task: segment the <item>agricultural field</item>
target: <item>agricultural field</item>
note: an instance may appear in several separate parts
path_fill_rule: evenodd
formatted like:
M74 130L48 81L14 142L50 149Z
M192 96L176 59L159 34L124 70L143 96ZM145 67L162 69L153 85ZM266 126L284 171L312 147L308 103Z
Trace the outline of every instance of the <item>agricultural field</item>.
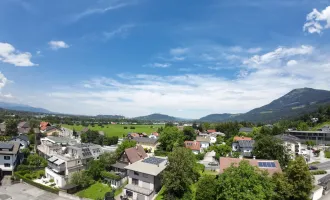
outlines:
M117 125L108 124L110 125L105 125L102 127L98 125L93 126L95 127L90 126L92 125L88 126L91 130L102 131L104 132L106 136L117 136L121 138L122 138L124 134L126 135L127 133L134 132L140 133L144 132L148 134L148 135L152 133L152 132L156 132L158 129L159 128L163 126L164 125L121 125L115 124ZM77 131L81 131L84 127L80 125L72 125L62 124L63 127L71 129L75 129ZM135 129L130 129L131 126L135 127ZM124 127L127 127L127 129L124 129Z

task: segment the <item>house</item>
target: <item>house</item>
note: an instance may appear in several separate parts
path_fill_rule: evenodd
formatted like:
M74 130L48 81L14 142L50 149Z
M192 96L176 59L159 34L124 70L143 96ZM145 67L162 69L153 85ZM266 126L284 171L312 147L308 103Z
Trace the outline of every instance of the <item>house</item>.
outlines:
M285 146L288 152L291 156L293 158L297 155L303 154L302 149L301 143L300 139L294 136L287 134L279 134L281 135L277 135L274 137L282 141L284 146Z
M207 130L207 132L208 134L216 132L216 130L214 129L211 129Z
M48 136L56 136L60 135L61 130L60 130L57 128L53 126L48 126L42 133Z
M0 124L0 135L5 135L6 133L6 126L5 122L1 123Z
M47 127L51 126L52 125L48 122L43 121L39 123L41 124L39 126L40 130L41 134L42 133L46 131Z
M20 122L17 127L18 131L18 134L28 134L31 128L30 129L30 124L28 122L22 121L24 122Z
M302 143L308 141L315 141L316 144L330 144L330 129L328 130L326 128L316 131L299 131L292 129L288 129L285 133L296 137L300 139Z
M238 165L242 160L247 161L248 161L251 166L253 166L257 167L262 170L266 170L269 174L269 175L273 175L275 173L282 173L282 171L279 163L278 160L268 160L250 159L233 158L227 157L220 157L219 161L220 163L220 173L222 173L233 164L234 166L238 166Z
M128 184L124 187L123 192L124 197L127 197L131 199L146 200L152 200L157 192L161 189L161 174L166 167L167 159L160 157L148 157L150 158L143 159L125 167L128 172Z
M255 142L252 138L240 137L235 136L234 138L234 142L232 144L232 151L237 152L241 152L241 155L245 157L252 157L253 146Z
M62 148L64 148L67 146L74 145L78 144L76 140L64 137L61 137L49 136L40 139L40 145L37 146L38 154L45 158L48 158L52 156L52 155L59 154L62 152Z
M151 133L149 137L149 138L158 139L159 137L159 133L155 132L153 133Z
M148 152L153 153L156 148L158 144L157 139L150 138L146 137L134 137L133 140L136 141L137 144L142 146L143 148L148 150Z
M239 132L250 133L253 131L253 128L247 127L243 127L239 129Z
M128 139L132 139L138 137L139 137L141 136L137 133L127 133L127 137Z
M185 141L184 144L185 148L191 149L194 154L198 154L201 153L201 146L200 142L196 141Z
M220 136L225 137L226 136L225 133L219 132L214 132L210 134L208 134L215 137Z
M24 149L29 147L30 143L29 139L27 135L20 135L15 137L14 137L11 139L9 140L12 142L18 142L20 145L20 149Z
M196 141L200 143L201 147L201 149L207 149L210 145L210 137L205 137L197 136L196 139Z
M16 142L0 142L0 171L2 171L2 173L10 175L18 164L22 161L23 157L21 156L19 151L20 143Z

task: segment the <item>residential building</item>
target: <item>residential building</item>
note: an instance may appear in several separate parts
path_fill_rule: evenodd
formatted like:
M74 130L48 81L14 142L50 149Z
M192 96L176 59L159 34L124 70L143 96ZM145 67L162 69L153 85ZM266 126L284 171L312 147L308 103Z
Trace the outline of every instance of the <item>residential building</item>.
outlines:
M10 141L14 142L18 142L20 145L20 149L24 149L29 147L30 143L29 139L27 135L18 135L20 136L13 137Z
M219 161L220 163L220 173L222 173L233 164L234 166L238 166L238 165L242 160L247 161L248 161L251 166L255 166L262 170L266 170L269 174L269 175L273 175L275 173L282 173L282 171L279 163L278 160L268 160L250 159L233 158L227 157L220 157Z
M296 155L300 155L303 154L302 150L301 143L300 139L292 135L286 134L280 134L282 135L277 135L274 137L280 139L283 143L283 144L286 148L288 152L291 156L293 159Z
M141 145L143 148L148 150L148 152L153 153L156 148L158 144L157 139L150 138L146 137L134 137L133 140L136 141L137 145Z
M1 123L0 124L0 135L5 135L6 133L6 126L5 122Z
M205 137L197 136L196 139L196 141L200 143L201 147L201 149L207 149L210 145L210 137Z
M51 126L52 125L48 122L43 121L39 123L41 124L39 126L40 130L41 134L42 133L46 131L47 127Z
M234 142L232 144L232 151L237 152L241 152L241 155L244 157L252 157L253 146L255 142L255 141L250 138L239 137L235 136L234 138Z
M45 158L48 158L52 156L52 155L59 154L62 152L62 147L64 147L77 144L77 142L76 140L64 137L47 136L49 137L40 138L40 145L37 146L38 153Z
M247 127L243 127L239 129L239 132L251 133L253 130L253 128Z
M196 141L186 141L184 142L185 148L191 149L194 154L198 154L201 153L201 146L200 142Z
M23 158L21 156L19 151L20 143L16 142L0 142L0 172L1 170L3 174L12 174L12 171L15 169L16 165L20 163L20 160L21 162Z
M217 140L218 139L214 136L209 136L210 140L210 144L215 144Z
M139 137L141 136L137 133L128 133L127 136L128 139L132 139L138 137Z
M211 129L207 130L207 132L208 134L213 133L217 132L216 131L215 129Z
M316 131L299 131L291 129L285 132L287 133L285 134L289 134L298 138L302 141L300 142L303 143L307 141L315 141L316 144L330 144L330 130L328 130L326 128Z
M61 131L62 130L60 130L57 128L53 126L48 126L42 133L48 136L59 136Z
M149 137L149 138L158 139L159 137L159 133L155 132L153 133L151 133Z
M252 138L251 137L247 137L241 136L243 137L237 136L236 135L233 139L233 143L234 142L241 140L252 140Z
M143 159L125 167L128 171L128 184L124 187L123 191L123 195L127 196L129 199L140 200L152 200L157 192L161 189L161 174L166 167L167 159L160 157L148 157L150 158Z
M19 122L19 123L17 127L18 131L18 134L28 134L31 128L30 129L30 124L28 122L22 121L24 122Z

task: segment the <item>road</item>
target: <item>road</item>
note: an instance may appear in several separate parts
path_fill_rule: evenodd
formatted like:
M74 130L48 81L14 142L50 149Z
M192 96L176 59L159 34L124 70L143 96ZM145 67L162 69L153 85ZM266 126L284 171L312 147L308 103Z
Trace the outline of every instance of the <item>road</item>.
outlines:
M330 161L326 161L328 162L324 162L319 164L313 165L317 167L318 167L319 170L330 170Z

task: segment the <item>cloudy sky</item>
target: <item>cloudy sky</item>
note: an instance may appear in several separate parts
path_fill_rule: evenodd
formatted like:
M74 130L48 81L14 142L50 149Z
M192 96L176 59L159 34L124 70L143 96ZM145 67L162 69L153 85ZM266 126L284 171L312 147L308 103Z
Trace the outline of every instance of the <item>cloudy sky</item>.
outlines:
M268 103L296 88L307 87L330 90L330 0L287 0L283 1L267 0L210 0L206 1L176 0L157 1L153 0L59 0L55 1L35 0L0 0L0 101L22 103L59 112L77 114L120 114L130 117L158 113L188 118L198 118L208 114L228 112L232 113L245 112Z

